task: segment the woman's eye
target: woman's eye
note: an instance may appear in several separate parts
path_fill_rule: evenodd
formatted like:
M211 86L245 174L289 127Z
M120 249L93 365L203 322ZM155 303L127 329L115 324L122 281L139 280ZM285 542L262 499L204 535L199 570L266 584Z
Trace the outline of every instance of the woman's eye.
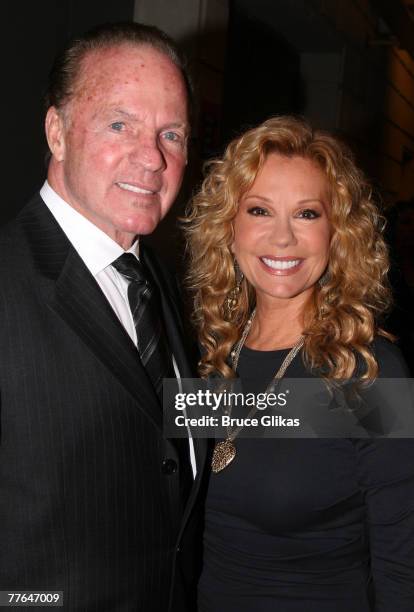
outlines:
M299 218L310 219L314 219L320 217L320 213L318 211L311 209L304 209L298 213Z
M250 207L247 212L252 215L255 216L266 216L268 215L268 211L265 209L259 206L253 206L255 207Z
M125 125L123 122L114 122L110 124L111 129L115 131L121 131L124 129Z

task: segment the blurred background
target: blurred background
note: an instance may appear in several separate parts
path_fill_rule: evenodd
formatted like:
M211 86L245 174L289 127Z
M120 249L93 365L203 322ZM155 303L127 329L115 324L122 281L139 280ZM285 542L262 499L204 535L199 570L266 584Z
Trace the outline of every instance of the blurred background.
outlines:
M115 0L111 2L99 0L17 0L5 3L2 22L2 115L4 195L0 209L0 224L13 217L44 180L46 146L43 134L43 97L48 73L54 57L68 39L98 23L109 21L132 20L155 24L176 39L188 58L195 85L198 110L191 144L190 163L180 199L152 239L167 257L174 259L178 250L176 220L200 180L203 161L220 153L228 140L243 129L278 113L296 113L306 116L314 125L333 131L349 144L380 195L390 221L388 231L394 261L393 280L399 301L407 300L403 310L410 313L405 322L397 312L399 336L406 333L412 323L411 310L414 292L413 248L414 240L414 75L414 0Z

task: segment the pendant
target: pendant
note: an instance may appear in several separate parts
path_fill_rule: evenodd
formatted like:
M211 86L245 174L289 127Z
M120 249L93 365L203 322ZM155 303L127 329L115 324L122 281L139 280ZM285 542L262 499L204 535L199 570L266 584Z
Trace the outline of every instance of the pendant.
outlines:
M217 473L221 471L227 467L234 459L236 455L236 448L234 444L230 439L226 439L217 443L214 448L211 466L213 473Z

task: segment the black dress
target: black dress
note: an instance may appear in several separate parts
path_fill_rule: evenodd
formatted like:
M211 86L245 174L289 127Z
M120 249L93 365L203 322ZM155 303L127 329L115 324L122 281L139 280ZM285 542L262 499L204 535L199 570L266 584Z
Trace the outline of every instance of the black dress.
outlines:
M370 612L414 612L414 439L257 439L237 438L237 455L233 463L220 473L211 475L206 505L203 570L199 586L199 612ZM241 352L238 371L243 383L261 384L261 391L280 365L288 351L254 351L244 347ZM406 377L406 369L397 349L385 339L377 339L375 349L382 377ZM308 377L299 354L286 373L288 377Z

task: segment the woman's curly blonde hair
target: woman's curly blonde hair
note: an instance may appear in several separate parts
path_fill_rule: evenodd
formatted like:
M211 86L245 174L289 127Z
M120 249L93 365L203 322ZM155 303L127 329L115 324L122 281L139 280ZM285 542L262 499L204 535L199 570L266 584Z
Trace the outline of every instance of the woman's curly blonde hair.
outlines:
M332 230L329 262L323 283L318 284L304 315L304 360L309 370L322 373L324 377L345 379L354 376L363 362L365 371L357 375L363 379L374 379L378 372L378 366L370 347L376 333L389 336L377 326L378 318L390 307L391 295L387 280L389 266L387 249L382 236L383 221L372 199L371 189L362 173L356 166L349 150L335 138L326 132L315 130L304 120L288 116L279 116L268 120L232 141L227 148L223 158L209 162L207 175L198 194L190 202L184 228L188 241L189 269L187 278L195 303L193 318L203 351L200 367L200 375L218 374L230 378L235 375L227 363L229 352L238 339L255 304L255 291L247 280L243 280L237 309L230 315L226 305L236 284L236 274L231 246L234 238L233 223L240 200L250 188L269 154L276 153L290 157L298 156L311 160L321 168L328 180L331 190L331 204L330 219Z

